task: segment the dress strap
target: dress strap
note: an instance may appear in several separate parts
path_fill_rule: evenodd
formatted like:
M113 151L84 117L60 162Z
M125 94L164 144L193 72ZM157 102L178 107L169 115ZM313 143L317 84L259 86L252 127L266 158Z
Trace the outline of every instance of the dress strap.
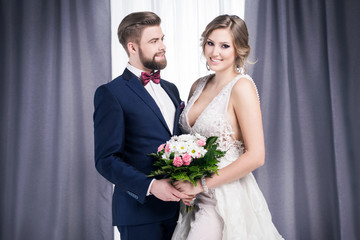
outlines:
M245 74L243 76L242 74L240 78L245 78L249 80L251 82L252 82L253 85L257 95L259 103L260 103L260 99L257 87L254 81L249 75Z

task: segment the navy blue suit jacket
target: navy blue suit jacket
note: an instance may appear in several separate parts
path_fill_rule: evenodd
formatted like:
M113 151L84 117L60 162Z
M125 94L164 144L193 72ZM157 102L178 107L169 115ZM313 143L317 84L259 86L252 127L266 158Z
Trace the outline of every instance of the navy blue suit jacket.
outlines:
M108 83L101 86L96 90L94 100L95 109L94 117L95 155L95 165L99 173L115 185L113 197L113 225L117 226L145 224L157 222L174 217L178 214L178 202L164 202L151 195L146 197L147 190L152 179L146 176L154 169L153 165L154 159L146 155L157 151L157 147L171 138L171 133L156 103L141 83L138 78L126 68L122 75ZM173 132L175 136L180 134L178 123L180 112L180 99L178 91L174 84L161 79L160 84L170 97L176 108L176 113Z

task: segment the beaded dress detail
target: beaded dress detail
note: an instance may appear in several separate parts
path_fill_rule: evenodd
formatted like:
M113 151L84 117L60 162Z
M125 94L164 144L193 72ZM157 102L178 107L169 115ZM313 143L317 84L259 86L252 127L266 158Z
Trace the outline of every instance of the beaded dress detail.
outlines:
M242 178L233 182L211 189L209 194L198 193L197 199L208 199L214 202L215 209L223 224L221 239L226 240L262 240L283 239L275 227L271 219L271 215L264 197L252 173L250 173ZM201 113L193 126L189 126L188 117L189 111L202 92L207 82L214 75L208 75L199 80L197 87L180 117L180 126L184 134L193 134L197 133L205 137L218 136L217 142L221 150L226 151L225 156L220 159L218 165L220 169L230 164L236 160L244 153L245 149L244 143L235 139L233 130L227 119L226 115L228 104L232 89L236 82L241 78L245 78L252 82L257 92L256 86L252 79L249 75L239 75L226 85ZM172 239L177 240L187 240L191 225L192 232L197 226L197 214L201 214L201 210L207 207L206 204L198 204L192 212L186 213L181 210L177 226Z

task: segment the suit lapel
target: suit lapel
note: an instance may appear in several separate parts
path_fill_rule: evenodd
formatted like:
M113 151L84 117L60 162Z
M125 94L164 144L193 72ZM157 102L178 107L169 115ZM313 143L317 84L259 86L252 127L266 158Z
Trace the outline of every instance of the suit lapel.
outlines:
M164 83L163 81L160 81L160 83L163 89L164 89L171 99L175 106L176 110L175 114L173 134L175 135L179 134L177 132L179 121L179 117L181 112L180 105L178 101L172 92L168 88Z
M171 133L160 110L153 98L151 96L143 86L137 77L131 73L128 69L125 69L124 73L123 74L123 78L128 81L127 82L128 87L140 98L141 98L144 103L150 108L159 119L161 121L163 125L168 131L171 135Z

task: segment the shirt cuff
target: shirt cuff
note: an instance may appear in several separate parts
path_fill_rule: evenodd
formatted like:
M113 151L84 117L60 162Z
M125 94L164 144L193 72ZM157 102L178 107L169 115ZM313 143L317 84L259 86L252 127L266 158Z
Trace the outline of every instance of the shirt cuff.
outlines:
M153 179L150 183L148 188L146 196L147 196L151 195L150 190L153 183L156 179Z

